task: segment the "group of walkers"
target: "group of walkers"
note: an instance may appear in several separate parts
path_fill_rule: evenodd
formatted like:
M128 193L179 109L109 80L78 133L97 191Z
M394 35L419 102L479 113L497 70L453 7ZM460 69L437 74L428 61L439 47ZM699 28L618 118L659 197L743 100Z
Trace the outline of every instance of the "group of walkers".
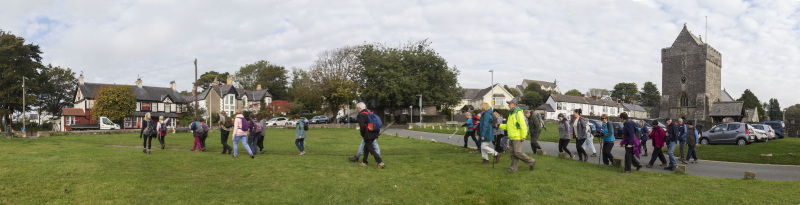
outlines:
M673 122L671 118L666 118L666 132L659 126L657 121L653 121L653 129L648 136L652 141L652 146L654 147L653 154L649 163L647 166L649 168L653 167L654 163L658 158L661 162L661 166L666 170L673 170L674 172L677 163L674 152L676 147L678 147L680 155L678 161L684 164L693 163L698 163L695 148L697 146L700 136L700 129L696 129L691 121L685 122L684 124L685 119L683 118L678 119L678 122ZM669 159L669 164L665 159L662 149L666 144L667 148L667 152ZM684 157L684 148L685 144L688 149L686 154ZM690 157L693 161L689 162Z
M534 171L536 160L527 155L522 152L522 144L531 132L536 132L537 138L540 127L533 129L528 129L532 127L528 118L531 117L530 113L525 113L521 108L517 107L518 103L515 99L507 102L511 110L507 119L504 120L500 114L494 111L492 107L487 103L481 103L481 112L475 116L468 112L467 115L468 119L466 124L467 130L464 139L466 148L468 138L471 136L480 149L476 152L480 152L483 159L483 164L489 164L489 155L493 156L495 163L499 163L502 153L509 150L511 163L508 173L515 173L518 169L518 164L520 160L524 163L529 166L529 170ZM538 142L531 142L531 146L538 146ZM476 133L480 139L479 143L475 138Z
M156 138L161 145L161 149L165 149L165 138L167 131L167 122L162 115L159 117L158 122L153 122L150 113L146 113L145 118L140 131L140 138L143 138L143 153L151 154L152 139Z

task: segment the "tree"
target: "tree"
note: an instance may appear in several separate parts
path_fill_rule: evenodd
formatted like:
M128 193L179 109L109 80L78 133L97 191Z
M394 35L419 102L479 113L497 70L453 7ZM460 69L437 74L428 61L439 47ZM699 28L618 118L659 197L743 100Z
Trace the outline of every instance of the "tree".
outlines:
M266 111L266 117L270 118L278 116L284 116L289 113L292 112L292 106L288 101L284 100L275 100L270 103L270 104L266 106L265 113Z
M218 80L216 85L222 85L226 83L227 79L230 75L228 72L223 73L219 73L215 71L209 71L205 73L204 73L198 78L197 82L199 87L204 91L214 85L213 83L215 78Z
M580 96L578 97L582 96L582 93L576 89L573 89L568 91L564 94L566 95L577 96Z
M759 121L765 121L766 117L766 114L762 104L761 103L755 95L748 89L746 89L741 96L737 101L743 102L743 105L745 109L757 109L757 110L759 117Z
M361 74L363 70L363 65L361 65L358 57L361 48L354 46L347 46L321 52L309 71L310 77L314 88L318 89L321 94L323 101L327 104L325 113L337 113L342 106L356 99L360 89L358 82L362 81Z
M314 87L312 80L308 72L302 69L294 68L292 72L292 76L291 89L293 93L294 98L292 102L292 107L296 110L308 111L312 111L321 109L322 101L322 97L319 89ZM300 106L295 106L294 103L299 103ZM298 112L293 112L294 113L300 113Z
M451 67L447 65L447 61L430 47L431 43L426 40L407 43L399 47L390 47L378 44L372 44L364 45L359 58L364 68L363 74L364 78L361 97L367 104L380 113L386 110L392 111L406 108L410 105L417 105L419 99L416 95L421 94L425 105L441 105L445 107L453 106L460 102L464 92L457 80L459 72L455 66Z
M6 31L0 30L0 77L0 113L6 120L6 122L11 122L11 115L16 112L21 112L23 109L23 93L22 82L24 77L26 80L25 89L27 90L25 99L26 103L26 109L30 109L36 101L36 94L39 90L38 85L34 80L38 78L39 71L43 66L41 65L42 53L38 45L29 44L25 44L25 39L14 35Z
M259 67L253 64L248 64L241 67L234 75L234 81L238 87L248 90L253 90L256 88L257 78L258 80Z
M610 97L611 93L612 92L606 89L595 88L591 88L586 94L587 97L597 97L600 99L605 99L609 97Z
M772 98L771 100L770 98L767 108L768 116L770 120L782 120L783 115L783 111L782 113L778 100L774 98Z
M102 86L97 93L96 99L96 103L92 110L96 118L103 116L109 118L110 121L121 122L126 117L130 116L135 111L136 103L135 95L131 87L123 86Z
M69 68L53 67L51 64L42 69L41 73L38 77L37 81L41 89L38 94L39 103L36 105L43 109L40 111L45 111L55 116L61 116L61 108L73 105L72 99L75 85L77 84L77 80L75 77L75 73Z
M530 109L534 109L542 105L543 104L543 100L541 95L537 92L529 91L527 91L523 96L520 103L527 105Z
M641 102L643 106L652 107L658 106L660 104L661 96L661 95L657 87L654 83L647 81L643 86L640 94L641 96Z
M619 99L623 102L627 103L631 103L635 100L638 100L639 96L639 92L636 84L634 83L619 83L617 84L616 84L613 91L612 92L611 97Z
M800 120L800 104L798 104L794 105L786 108L788 109L785 111L785 117L787 121L791 120L795 120L796 121Z
M519 97L520 95L520 91L515 88L512 88L507 85L504 85L504 87L509 93L510 94L515 97Z
M282 66L276 65L264 60L261 60L252 65L258 67L258 76L256 80L256 84L262 85L262 89L267 89L274 99L287 100L290 96L288 93L288 72L286 68Z

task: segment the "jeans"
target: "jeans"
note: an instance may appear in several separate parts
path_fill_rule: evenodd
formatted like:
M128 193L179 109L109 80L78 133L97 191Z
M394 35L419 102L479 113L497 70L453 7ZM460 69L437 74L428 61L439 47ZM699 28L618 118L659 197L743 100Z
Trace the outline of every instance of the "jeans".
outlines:
M194 136L194 140L195 139L193 147L191 151L195 151L196 149L198 150L202 150L202 145L201 147L200 140L201 136Z
M202 151L203 150L205 150L206 144L205 146L205 142L208 136L208 133L203 133L200 138L199 144L200 143Z
M584 156L585 155L587 154L585 150L584 150L582 146L587 139L577 139L576 146L577 151L577 155L578 155L580 160L583 160ZM586 157L588 157L587 155Z
M630 171L631 169L631 163L632 165L637 167L641 166L641 165L636 157L634 156L633 151L633 147L627 147L626 145L625 150L625 157L624 162L625 160L625 166L624 171Z
M597 153L595 147L593 143L593 138L595 137L587 137L585 142L583 143L582 147L584 150L588 148L586 147L589 147L592 153L595 154Z
M693 158L696 162L698 158L697 158L695 149L696 145L692 145L690 144L689 143L688 148L686 159Z
M373 144L376 139L364 139L365 143L365 148L364 157L362 161L362 163L367 164L367 159L369 158L369 154L372 154L378 164L382 163L382 159L380 155L376 152L374 146L373 148Z
M666 164L667 162L663 153L662 148L656 147L654 147L654 151L652 152L651 159L649 163L649 165L653 165L656 160L657 159L661 159L659 160L663 163L661 164Z
M143 148L147 148L145 149L150 150L152 142L152 137L150 136L144 136L143 139L144 139L143 144Z
M539 134L532 134L531 137L531 142L530 142L533 153L537 153L539 148L540 150L541 148L541 147L538 142Z
M233 156L236 157L238 153L238 143L241 139L242 144L250 155L254 154L253 153L249 146L246 145L247 138L246 135L241 135L237 136L234 136L233 143Z
M360 158L365 148L365 142L363 139L362 141L355 157L358 158ZM373 141L373 145L377 154L380 154L380 150L376 138L376 140Z
M305 138L299 138L295 140L295 144L299 150L300 152L304 152L304 142Z
M221 130L221 135L220 137L222 146L223 146L224 151L226 150L230 150L232 149L230 145L228 145L227 140L228 140L230 131Z
M643 154L646 155L647 155L648 151L647 147L647 143L645 143L649 140L642 140L641 143L642 146L641 147L642 151L643 149Z
M482 142L481 147L482 152L481 153L482 157L484 160L488 160L489 159L488 156L490 154L493 156L497 156L497 152L492 148L493 144L491 141L484 141L486 142Z
M614 146L614 142L613 141L611 142L604 142L603 145L602 151L603 157L602 155L603 163L606 165L611 164L609 163L613 162L613 155L611 152Z
M559 152L565 152L571 156L572 156L572 154L568 149L567 147L570 140L571 139L559 139Z
M685 159L689 157L687 156L688 157L684 157L684 147L686 144L686 142L684 141L680 141L678 142L679 146L680 154L680 159Z
M163 136L159 133L158 135L157 133L158 138L158 142L163 146L165 145L165 135Z
M668 147L669 165L669 167L675 167L676 165L676 163L674 155L674 151L676 146L676 142L672 141L674 142L669 142Z
M260 136L259 135L255 135L253 136L249 136L248 141L248 146L250 146L250 149L253 150L253 151L254 156L257 152L255 151L259 150L257 148L257 143L259 139Z
M521 160L529 166L533 167L535 160L530 157L522 152L522 140L510 140L509 149L510 147L511 154L510 158L511 164L510 169L509 171L513 172L517 171L518 164L519 160Z

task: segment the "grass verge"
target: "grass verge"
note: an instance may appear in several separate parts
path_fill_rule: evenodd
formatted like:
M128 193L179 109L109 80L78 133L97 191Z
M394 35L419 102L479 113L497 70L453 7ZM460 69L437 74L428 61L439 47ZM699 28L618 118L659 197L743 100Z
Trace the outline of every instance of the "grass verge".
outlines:
M739 162L751 163L768 164L793 165L800 165L800 142L800 138L785 138L783 139L771 140L767 142L763 142L753 143L745 146L731 145L716 145L700 146L696 147L698 158L718 161ZM771 154L771 157L760 156L763 154Z

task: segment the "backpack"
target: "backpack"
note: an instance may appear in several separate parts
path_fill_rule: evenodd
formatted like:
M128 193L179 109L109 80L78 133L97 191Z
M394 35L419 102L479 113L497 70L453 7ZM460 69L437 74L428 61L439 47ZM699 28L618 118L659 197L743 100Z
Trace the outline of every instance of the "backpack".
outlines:
M371 112L367 111L368 112L361 112L367 115L368 122L366 127L368 131L377 131L381 129L382 123L379 117Z
M241 128L239 128L243 131L247 132L249 129L247 121L248 123L248 121L243 118L240 118L238 117L236 118L241 120Z
M255 133L259 133L259 135L262 131L262 128L261 123L257 122L254 121L254 125L253 130Z
M192 130L196 133L203 133L204 131L204 130L201 124L197 124L197 122L196 124L197 120L194 124L194 129Z
M153 125L153 123L152 121L148 121L146 126L143 132L144 135L148 137L151 137L155 135L156 133L156 131Z
M229 117L225 116L224 119L223 125L225 128L229 128L233 127L233 123L231 119Z
M165 136L166 134L166 122L162 122L161 125L161 130L159 130L161 136Z
M201 121L201 125L202 133L207 133L209 131L209 127L202 122Z
M587 138L592 137L593 137L592 132L592 130L590 124L592 122L586 121L585 122L586 129L586 134Z
M309 129L309 127L308 122L307 124L304 120L300 119L302 120L298 120L303 122L303 127L304 131L308 131Z
M473 127L474 127L473 129L477 132L479 132L479 127L480 129L479 125L480 121L477 117L476 115L472 117Z

